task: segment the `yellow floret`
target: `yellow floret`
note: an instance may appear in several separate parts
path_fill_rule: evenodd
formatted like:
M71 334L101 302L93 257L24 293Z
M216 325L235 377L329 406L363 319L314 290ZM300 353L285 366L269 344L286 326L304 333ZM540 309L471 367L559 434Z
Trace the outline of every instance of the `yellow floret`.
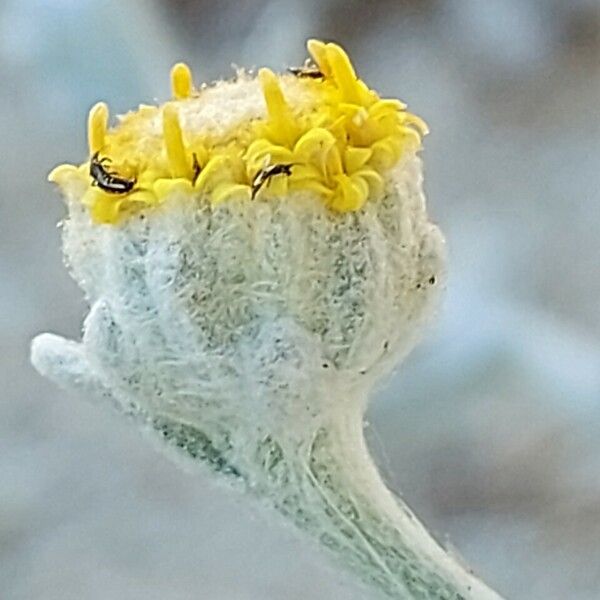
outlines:
M104 147L109 117L109 111L107 105L102 102L98 102L90 111L88 121L88 143L90 155L92 155L99 151Z
M185 63L181 62L174 65L171 70L171 89L173 98L180 100L188 98L191 96L193 88L193 82L191 70Z
M265 100L268 116L262 128L265 136L272 141L289 147L294 144L299 134L299 128L295 120L291 110L286 101L280 86L278 78L271 70L265 68L260 70L258 75Z
M191 178L192 174L192 166L186 154L177 108L171 104L167 104L163 110L163 130L164 142L170 168L172 178Z

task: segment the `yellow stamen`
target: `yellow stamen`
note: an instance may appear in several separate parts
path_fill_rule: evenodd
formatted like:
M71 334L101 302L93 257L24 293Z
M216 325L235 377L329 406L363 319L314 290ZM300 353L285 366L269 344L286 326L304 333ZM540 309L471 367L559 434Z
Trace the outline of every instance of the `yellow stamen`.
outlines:
M331 67L333 77L342 94L343 99L348 103L361 104L361 99L358 90L357 84L358 80L356 74L348 56L341 47L336 44L331 43L326 45L326 55L328 63Z
M167 104L163 110L163 136L170 168L171 174L173 178L191 178L192 174L191 164L186 154L177 108L171 104Z
M100 102L93 106L89 113L88 122L88 143L90 155L92 155L104 148L109 116L109 110L107 104Z
M189 98L191 96L193 88L193 80L191 71L187 64L180 62L173 66L170 72L172 96L178 100Z
M283 144L291 147L295 142L298 136L298 129L295 123L290 109L286 101L280 86L277 76L269 69L264 68L260 70L258 75L267 108L269 123L268 131L275 143Z
M327 78L331 77L332 73L327 56L326 44L316 39L311 39L307 41L307 47L308 51L321 73Z

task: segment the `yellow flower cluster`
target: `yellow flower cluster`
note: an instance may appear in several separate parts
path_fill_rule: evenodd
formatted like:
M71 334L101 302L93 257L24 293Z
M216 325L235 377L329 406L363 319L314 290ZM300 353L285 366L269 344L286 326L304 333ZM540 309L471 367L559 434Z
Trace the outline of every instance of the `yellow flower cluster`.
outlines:
M346 53L336 44L310 40L307 45L315 66L305 78L300 70L298 82L319 98L317 104L309 110L296 107L285 99L281 84L282 78L268 69L260 69L258 78L266 106L266 116L262 119L237 124L234 130L218 136L188 132L180 124L180 107L203 93L194 91L191 71L181 62L171 70L172 95L174 99L161 107L141 106L138 111L125 115L114 129L108 130L109 112L105 103L98 103L90 112L88 127L89 161L80 166L62 165L51 171L50 180L62 185L72 177L85 178L89 186L83 199L96 223L117 223L125 216L141 208L159 203L176 191L192 195L200 192L215 204L233 198L258 198L281 197L289 192L307 190L317 194L332 210L340 212L357 211L370 198L381 197L384 185L382 175L398 161L405 151L418 149L428 128L421 119L405 111L406 106L396 99L382 99L358 78ZM151 123L158 116L162 122L161 135L150 135ZM90 173L90 166L96 168L96 178Z

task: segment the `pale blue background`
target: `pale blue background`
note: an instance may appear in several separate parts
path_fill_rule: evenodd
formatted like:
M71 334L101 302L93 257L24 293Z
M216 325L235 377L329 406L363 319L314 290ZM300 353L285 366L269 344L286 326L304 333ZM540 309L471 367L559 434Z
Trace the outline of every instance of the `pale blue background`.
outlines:
M29 338L45 329L76 337L86 307L62 265L56 223L65 212L45 177L55 163L84 159L86 110L100 98L120 112L168 96L168 68L184 57L201 80L231 75L230 64L284 66L304 61L304 39L314 36L341 41L350 52L361 75L385 95L398 95L432 126L424 154L430 212L448 236L451 280L443 309L424 343L375 400L369 416L371 445L387 477L442 540L446 540L507 597L531 600L600 599L600 29L600 4L591 0L436 0L371 2L324 0L254 2L3 0L0 4L0 374L0 596L4 600L252 600L365 598L352 581L329 569L316 550L266 520L244 501L218 489L207 478L186 476L146 444L128 425L80 397L65 395L35 373L27 362Z

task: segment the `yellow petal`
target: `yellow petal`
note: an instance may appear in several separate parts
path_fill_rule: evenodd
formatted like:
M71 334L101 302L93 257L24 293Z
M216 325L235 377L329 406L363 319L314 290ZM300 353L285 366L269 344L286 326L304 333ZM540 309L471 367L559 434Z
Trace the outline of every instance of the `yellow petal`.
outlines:
M104 146L108 124L109 114L108 106L104 102L100 102L93 106L89 113L88 120L88 144L90 155L93 155L97 152L101 151Z
M348 118L344 115L338 115L331 124L327 126L327 130L331 132L333 136L341 142L345 142L347 138L347 135L345 127L345 123Z
M222 183L215 187L210 197L211 203L218 204L222 202L235 197L240 199L247 200L251 199L251 189L248 185L228 183Z
M383 194L385 185L382 177L375 169L365 168L356 172L355 175L360 177L368 186L369 191L368 196L372 198L380 198Z
M307 49L313 60L318 67L321 73L327 78L331 78L332 73L327 56L326 44L324 42L314 39L309 39L307 42Z
M231 159L225 155L218 155L211 158L201 172L197 179L194 187L201 189L211 189L222 182L231 182Z
M380 99L371 106L369 107L368 111L370 116L376 118L382 115L395 114L406 108L406 105L399 100L393 99Z
M345 175L341 175L336 178L337 184L337 188L331 202L331 207L340 212L348 212L360 209L366 200L368 195L368 187L364 182L361 184L358 178L356 181Z
M259 71L258 75L267 108L268 116L269 131L275 143L285 145L291 148L298 137L299 132L291 111L286 102L277 77L270 69L264 68Z
M151 168L144 170L137 181L138 187L144 189L151 188L156 180L169 177L169 173L165 171L164 171Z
M273 144L267 140L259 139L252 143L246 152L244 156L246 163L246 172L248 177L252 177L260 170L269 165L284 163L289 163L293 162L293 154L288 148L279 145Z
M301 159L310 160L316 154L320 154L328 152L330 148L334 147L336 141L331 132L323 128L314 128L303 134L294 147L294 155Z
M333 78L342 95L344 101L355 104L362 104L362 100L357 83L357 77L349 58L345 51L339 45L332 43L326 44L326 53L327 61L331 68Z
M391 138L385 138L376 142L371 146L372 150L372 156L369 163L374 169L381 172L390 168L395 164L399 157L399 149L398 147L401 142L395 141Z
M176 64L172 67L170 75L171 77L171 84L172 96L176 99L184 99L190 97L193 89L193 80L191 71L187 64L181 62Z
M341 158L339 150L336 146L332 146L329 150L326 155L325 162L326 160L326 171L329 176L334 176L343 173L343 167Z
M154 182L152 189L157 198L161 200L173 194L182 194L191 195L193 191L192 183L187 178L177 178L173 179L159 179Z
M149 205L155 205L159 203L159 199L156 194L149 190L145 189L138 189L127 195L124 199L124 204L130 205L134 204Z
M352 174L364 165L370 158L372 154L372 150L369 148L348 147L345 151L344 160L345 169L348 174Z
M192 174L191 163L188 159L186 154L177 108L172 104L167 104L163 110L163 135L172 177L186 177L191 179Z
M85 204L90 207L90 214L93 221L100 224L114 224L119 221L121 205L124 199L120 196L115 196L107 194L95 188L91 188L86 193L83 200Z
M322 179L323 172L320 168L313 164L303 164L294 164L292 168L292 174L288 179L295 181L300 181L308 179L315 179L319 180Z
M424 120L417 116L411 113L405 113L405 118L404 122L407 124L413 125L422 136L429 134L429 129L427 124Z
M290 179L289 186L290 191L305 191L314 193L317 196L327 199L333 195L333 191L320 181L315 179L310 179L298 180Z
M339 112L348 117L352 118L360 111L365 109L360 105L355 103L345 102L340 102L336 105ZM369 113L364 113L367 115Z
M407 148L413 151L418 150L422 145L422 137L416 130L411 127L402 127L399 132L398 137L399 143L401 147Z
M359 194L361 198L359 209L369 196L369 186L366 180L362 176L354 174L350 177L352 184L354 188Z
M62 186L65 182L74 177L80 175L79 169L73 165L67 164L63 164L54 168L48 175L48 181Z

